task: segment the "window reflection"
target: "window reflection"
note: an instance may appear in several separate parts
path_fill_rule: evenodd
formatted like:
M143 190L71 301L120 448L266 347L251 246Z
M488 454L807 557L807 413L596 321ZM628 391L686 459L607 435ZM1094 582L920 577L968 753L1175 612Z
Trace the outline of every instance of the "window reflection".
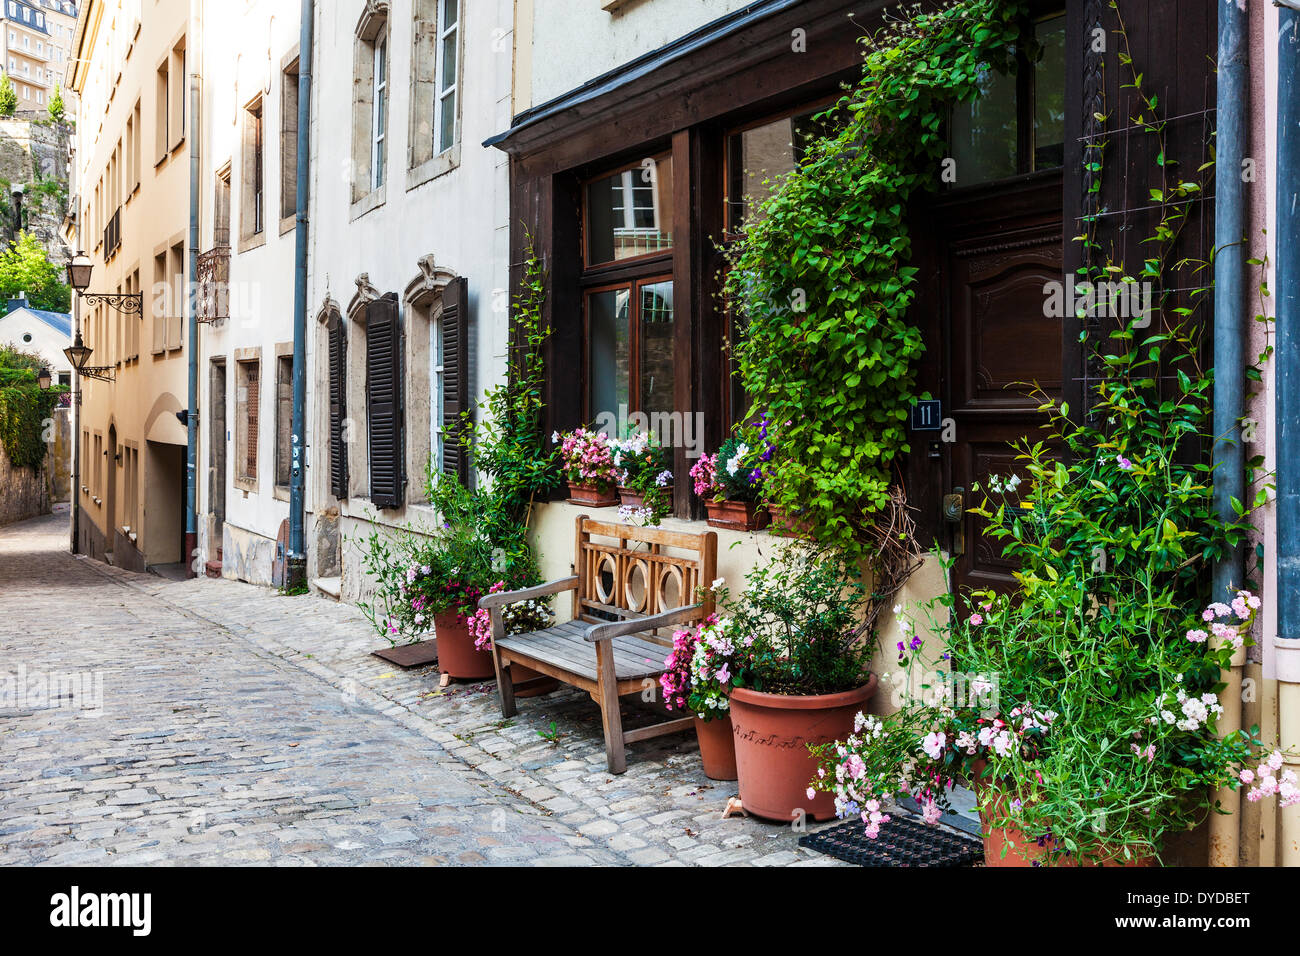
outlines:
M639 321L640 409L646 412L671 412L674 406L673 341L674 320L673 303L673 285L671 281L659 281L639 287Z
M664 156L591 182L586 186L587 228L587 265L620 260L668 250L672 247L672 165L670 157Z

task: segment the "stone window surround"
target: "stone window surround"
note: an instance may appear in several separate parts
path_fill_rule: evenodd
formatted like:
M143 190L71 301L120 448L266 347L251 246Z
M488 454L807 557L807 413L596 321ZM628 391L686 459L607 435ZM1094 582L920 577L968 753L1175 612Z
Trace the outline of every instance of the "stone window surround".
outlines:
M356 27L353 84L352 173L350 220L354 220L385 203L387 176L383 185L371 189L374 140L374 54L376 43L382 34L391 41L389 26L389 3L385 0L367 0ZM391 44L385 64L388 74L384 81L391 90ZM391 112L391 107L386 113L386 121ZM385 136L385 152L389 139Z
M349 499L364 499L369 505L369 411L367 393L366 306L372 301L379 298L382 293L370 283L368 273L362 273L355 279L357 290L346 308L347 352L347 417L352 423L352 440L349 444L348 479Z
M279 377L280 359L286 357L292 359L294 351L294 343L291 341L274 344L275 369L273 401L276 410L272 460L276 467L272 469L273 498L282 501L289 501L290 495L290 486L278 484L278 464L280 451L279 444L280 427L279 414L280 409L279 396L280 381ZM292 423L290 423L290 434L292 437Z
M439 154L436 149L433 117L438 97L439 15L443 0L415 0L412 27L410 114L408 137L408 168L406 174L406 190L412 190L459 167L461 155L460 127L462 112L462 104L464 31L463 27L464 3L457 15L457 43L456 114L457 134L451 147Z
M433 448L433 430L442 423L434 421L435 411L442 408L441 398L434 390L438 384L433 379L431 364L432 333L438 326L442 310L442 294L447 285L459 276L454 272L436 265L432 253L417 260L419 272L406 288L402 297L408 318L404 360L407 449L407 474L422 477L428 468ZM416 505L427 503L422 481L408 484L408 503ZM469 374L469 370L461 370L461 374Z
M262 468L258 468L259 475L249 478L240 476L241 467L238 459L242 451L241 439L247 426L238 414L240 405L238 394L240 386L239 377L241 363L255 363L258 368L259 400L258 406L259 440L258 459L260 464L260 446L264 431L262 424L264 420L261 410L265 378L262 367L262 350L259 346L234 349L231 366L235 373L232 394L235 410L232 434L234 442L234 466L230 471L233 486L244 492L245 497L259 492L259 479Z

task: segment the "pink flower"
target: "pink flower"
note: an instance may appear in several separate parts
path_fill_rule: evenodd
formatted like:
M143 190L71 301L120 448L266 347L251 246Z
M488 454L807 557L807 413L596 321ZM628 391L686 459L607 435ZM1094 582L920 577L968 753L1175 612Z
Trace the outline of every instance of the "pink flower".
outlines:
M1193 643L1203 643L1207 640L1208 636L1204 630L1198 629L1194 629L1187 631L1186 636L1187 640Z
M973 626L980 626L984 621L983 616L977 612L971 614L969 618L969 623Z

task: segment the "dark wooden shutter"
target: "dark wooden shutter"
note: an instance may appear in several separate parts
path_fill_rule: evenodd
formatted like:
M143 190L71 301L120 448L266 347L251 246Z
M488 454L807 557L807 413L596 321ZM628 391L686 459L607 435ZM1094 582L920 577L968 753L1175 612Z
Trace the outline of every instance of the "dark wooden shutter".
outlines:
M331 485L334 496L340 500L348 498L348 470L347 447L344 434L344 424L347 414L346 389L346 340L341 316L335 315L330 318L329 331L329 397L330 471Z
M441 322L443 369L443 467L444 473L455 476L462 484L469 485L469 449L461 444L467 435L462 415L469 407L469 344L467 279L458 277L444 289Z
M367 304L367 381L369 420L370 485L371 499L377 508L400 508L403 503L404 474L403 459L403 426L401 384L402 348L397 295L389 293Z

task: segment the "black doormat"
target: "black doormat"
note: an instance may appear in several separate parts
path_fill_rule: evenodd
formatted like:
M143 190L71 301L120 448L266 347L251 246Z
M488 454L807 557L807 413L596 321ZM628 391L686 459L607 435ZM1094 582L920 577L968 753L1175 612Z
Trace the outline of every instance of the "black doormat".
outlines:
M895 811L874 840L865 837L863 823L856 819L801 837L799 845L863 867L953 867L970 866L983 861L982 840L929 825Z
M372 652L372 655L406 669L423 666L435 662L437 658L436 639L432 639Z

